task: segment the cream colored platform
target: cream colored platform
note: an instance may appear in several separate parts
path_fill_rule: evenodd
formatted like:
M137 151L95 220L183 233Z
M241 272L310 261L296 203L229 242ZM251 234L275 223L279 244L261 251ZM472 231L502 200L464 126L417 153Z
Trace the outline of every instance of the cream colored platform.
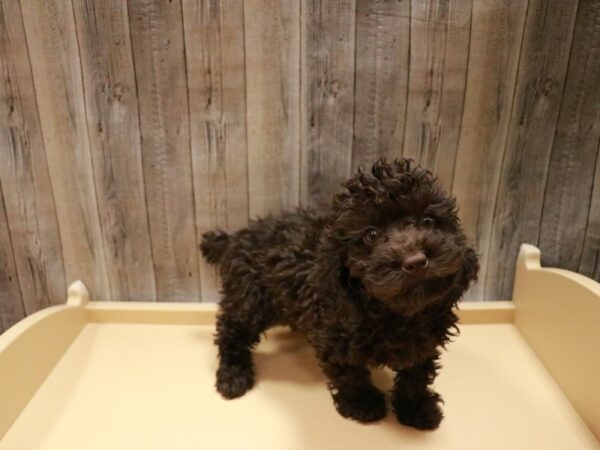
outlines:
M71 287L68 305L44 310L22 321L0 337L0 437L0 450L57 449L145 449L421 449L600 449L590 429L600 432L599 363L586 360L590 353L598 357L600 318L600 290L598 284L568 272L539 268L538 250L528 246L521 254L514 302L466 304L461 311L461 336L448 347L436 386L445 399L445 420L436 432L421 432L399 425L391 414L379 424L361 425L342 418L336 413L311 349L299 338L282 329L271 332L255 352L258 384L243 398L226 402L213 390L216 352L212 343L214 307L203 305L88 302L85 288L79 283ZM391 374L381 370L374 375L378 385L390 386ZM557 354L571 366L555 370ZM562 312L560 302L568 289L568 310ZM546 289L546 296L540 296L538 289Z

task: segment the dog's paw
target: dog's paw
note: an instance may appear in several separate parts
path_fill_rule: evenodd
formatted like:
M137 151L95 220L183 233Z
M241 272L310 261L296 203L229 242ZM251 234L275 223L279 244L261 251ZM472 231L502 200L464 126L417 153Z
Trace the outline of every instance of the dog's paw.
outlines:
M251 389L254 383L254 373L252 367L240 365L221 365L217 371L216 389L225 399L233 399L241 396Z
M333 394L334 403L338 412L344 417L352 419L364 423L375 422L385 417L387 411L385 399L385 394L373 386L368 386L345 391L339 391Z
M443 414L440 405L442 400L438 393L427 391L414 397L392 397L392 404L397 420L402 424L422 430L433 430L438 428L443 418Z

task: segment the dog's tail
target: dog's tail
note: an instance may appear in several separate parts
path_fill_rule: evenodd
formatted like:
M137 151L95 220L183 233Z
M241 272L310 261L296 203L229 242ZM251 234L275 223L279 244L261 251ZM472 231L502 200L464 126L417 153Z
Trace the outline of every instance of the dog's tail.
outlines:
M229 246L230 240L230 236L225 231L219 230L207 232L202 235L202 241L200 245L201 251L207 262L211 264L216 264L220 263L223 255Z

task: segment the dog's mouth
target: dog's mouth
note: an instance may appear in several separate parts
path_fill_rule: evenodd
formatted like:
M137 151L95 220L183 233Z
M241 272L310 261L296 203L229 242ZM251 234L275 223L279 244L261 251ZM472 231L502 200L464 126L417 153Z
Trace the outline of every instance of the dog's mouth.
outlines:
M377 300L399 314L412 315L430 305L443 300L456 284L456 280L460 270L460 258L449 258L441 264L437 261L433 260L426 269L417 273L407 273L398 267L399 262L387 260L368 266L355 265L350 267L344 266L345 284L349 286L353 292L363 292L369 297Z
M403 282L396 283L387 281L377 282L371 282L367 284L367 288L372 296L384 302L390 307L398 312L405 314L412 314L437 301L442 299L452 288L455 281L456 273L442 277L429 278L417 280L411 283Z
M408 290L407 294L411 297L416 298L429 298L439 296L447 293L453 285L456 274L452 274L445 277L426 279L422 281L412 288Z

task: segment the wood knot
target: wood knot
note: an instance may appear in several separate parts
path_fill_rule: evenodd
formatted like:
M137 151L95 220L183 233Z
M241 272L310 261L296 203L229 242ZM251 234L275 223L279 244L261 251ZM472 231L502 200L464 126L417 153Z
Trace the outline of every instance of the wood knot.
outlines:
M327 90L329 94L333 99L337 98L338 95L342 88L342 85L340 81L336 79L334 79L328 83L328 88Z
M121 83L116 83L113 88L112 91L112 95L117 101L121 101L125 91L125 86Z

